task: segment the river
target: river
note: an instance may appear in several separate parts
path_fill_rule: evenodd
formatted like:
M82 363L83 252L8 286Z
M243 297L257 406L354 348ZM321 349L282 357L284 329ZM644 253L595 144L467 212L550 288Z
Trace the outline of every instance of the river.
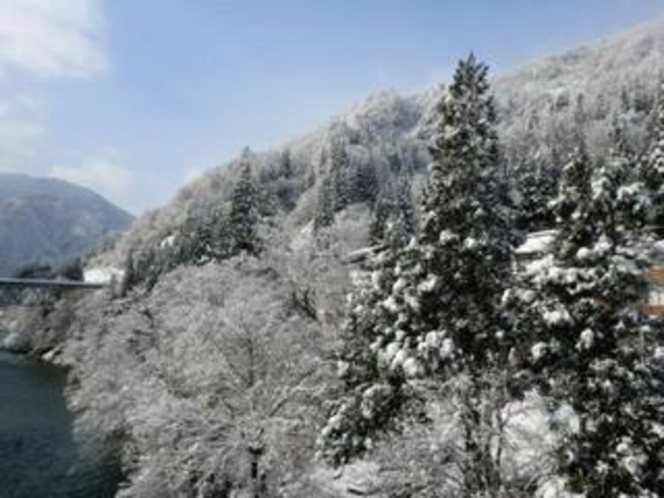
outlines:
M110 451L82 452L73 439L72 429L73 417L67 409L64 393L66 377L61 369L0 351L0 498L110 498L114 496L121 478L120 469ZM83 453L89 456L83 458Z

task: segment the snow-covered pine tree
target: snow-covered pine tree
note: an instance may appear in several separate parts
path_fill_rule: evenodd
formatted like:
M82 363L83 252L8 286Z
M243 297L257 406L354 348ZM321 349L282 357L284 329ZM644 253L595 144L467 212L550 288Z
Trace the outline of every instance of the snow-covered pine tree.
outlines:
M560 191L557 197L552 203L552 208L556 216L556 220L559 226L559 234L554 241L556 254L563 259L574 257L579 247L588 245L594 240L596 227L593 222L590 207L592 165L585 142L580 141L563 170L561 181ZM578 219L578 223L566 223L573 215Z
M616 152L593 173L589 156L581 144L564 170L560 193L554 204L560 226L551 256L531 270L528 276L532 285L528 306L537 316L533 329L536 340L529 353L532 369L555 404L571 406L576 420L561 436L557 462L570 490L591 498L627 496L661 496L664 491L660 464L663 449L661 392L657 395L652 366L657 342L662 336L662 325L645 314L640 308L646 285L644 274L647 264L642 251L647 240L646 225L647 198L640 183L627 183L631 163Z
M377 197L376 201L373 205L372 214L370 222L369 231L370 243L375 246L383 242L387 225L392 215L395 210L394 187L391 181L387 181L382 185Z
M289 179L293 177L295 173L294 167L291 154L290 149L285 149L282 153L280 159L279 172L282 177Z
M335 215L335 194L334 185L331 176L325 176L318 187L316 203L316 209L314 215L313 224L314 232L317 233L321 230L333 224Z
M210 226L205 219L201 221L199 217L201 213L195 213L190 209L179 229L176 240L179 249L178 253L179 259L178 264L186 265L189 264L196 264L207 259L208 249L211 237Z
M208 226L206 231L209 238L206 247L207 252L206 256L213 261L220 262L228 258L231 254L231 250L233 242L228 210L224 203L220 203L213 207L204 219L204 221Z
M514 179L518 208L517 226L524 231L531 232L553 228L555 220L548 203L556 196L560 168L560 164L553 164L551 155L536 132L536 124L529 127L517 144L513 144L512 149L515 149L512 154L511 160L514 167ZM535 117L532 122L537 122Z
M551 229L555 224L553 215L549 207L549 203L556 195L559 166L553 167L536 159L536 162L520 171L518 176L519 200L519 210L522 214L519 218L518 227L529 232Z
M629 92L627 86L623 85L620 92L620 112L624 115L628 113L632 110L632 104Z
M352 182L353 178L351 173L350 160L346 148L345 140L340 137L335 137L332 141L327 155L328 167L327 173L331 180L334 192L333 203L333 208L335 213L342 210L351 204L353 195L352 191L353 187Z
M409 174L404 170L398 174L396 181L396 205L395 226L393 239L401 248L407 244L415 233L417 220L412 190L412 180Z
M444 385L464 386L447 390L444 396L453 396L462 407L462 438L457 463L466 497L501 487L491 448L499 431L490 425L499 418L486 407L500 405L503 400L488 399L489 393L504 392L494 382L503 383L512 337L501 307L502 297L512 281L511 259L514 235L495 129L495 112L487 78L487 67L472 56L460 63L448 92L437 105L439 120L431 150L432 162L422 204L422 228L416 240L396 256L393 264L383 268L351 297L349 318L344 328L345 341L340 360L347 396L341 401L323 433L324 453L332 462L341 463L371 447L372 438L399 425L405 413L421 414L417 387L428 385L441 392Z
M631 163L631 169L624 167L625 172L631 181L632 180L641 182L636 151L633 142L628 135L628 128L629 124L626 118L621 116L614 116L609 135L611 145L610 156L614 159L622 161L627 161Z
M373 205L372 215L369 230L370 240L373 246L383 243L388 239L398 247L404 247L408 242L415 231L415 209L413 203L411 184L411 180L405 173L399 172L396 178L384 182ZM389 238L386 231L389 225Z
M334 404L333 412L320 437L322 456L335 465L343 465L372 448L374 438L392 431L398 432L401 422L408 411L412 413L421 406L414 404L418 399L403 381L400 372L390 371L382 365L375 346L380 342L384 328L389 327L390 314L385 312L384 303L396 280L395 270L398 254L391 244L384 244L377 253L364 263L363 267L351 276L356 290L348 296L347 312L340 336L342 344L339 354L338 374L343 384L344 396Z
M375 165L370 159L357 165L353 181L352 190L353 190L351 198L353 202L362 202L372 204L375 202L379 193L379 180Z
M261 252L261 242L258 234L259 212L259 195L253 179L249 162L245 158L241 171L240 176L233 190L231 198L231 204L228 222L232 240L231 247L231 254L237 254L244 252L255 255Z
M664 81L660 89L657 104L654 109L653 121L654 120L652 135L649 146L641 161L641 175L646 185L650 191L653 204L653 211L652 216L654 224L660 227L664 225Z
M415 308L418 321L413 332L436 335L435 344L447 339L452 343L457 360L452 363L457 370L479 370L497 360L496 355L507 353L502 347L506 340L500 299L512 280L512 251L516 238L513 228L505 175L501 164L495 127L496 117L487 79L487 67L472 56L460 63L448 93L437 106L440 119L431 153L433 159L422 203L422 225L418 240L421 260L410 262L410 267L403 273L412 273L416 287L405 287L394 297ZM425 361L427 371L436 372L441 362Z
M652 111L655 105L655 99L653 94L650 90L646 80L642 78L636 81L633 86L633 108L635 112L646 115Z

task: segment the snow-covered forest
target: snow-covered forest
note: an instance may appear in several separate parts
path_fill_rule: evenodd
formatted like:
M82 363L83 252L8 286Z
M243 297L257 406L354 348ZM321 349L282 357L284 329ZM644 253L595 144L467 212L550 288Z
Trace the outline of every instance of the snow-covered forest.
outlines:
M661 21L594 45L536 62L495 79L485 63L471 54L462 58L449 82L409 98L386 92L371 97L314 132L268 152L242 151L236 160L213 170L183 189L170 205L136 220L131 230L87 263L89 268L110 268L117 275L112 289L79 299L55 356L70 369L69 397L81 430L120 442L126 479L119 496L126 498L202 497L492 497L664 497L664 322L648 305L649 269L654 265L664 214L664 81L659 73L664 51L664 25ZM516 252L530 234L551 229L553 242L536 258L523 261Z

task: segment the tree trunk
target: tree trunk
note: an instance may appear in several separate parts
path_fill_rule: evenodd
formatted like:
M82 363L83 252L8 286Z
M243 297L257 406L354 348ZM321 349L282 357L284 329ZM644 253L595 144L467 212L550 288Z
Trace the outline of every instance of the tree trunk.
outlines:
M259 468L259 460L260 456L256 453L252 453L251 470L252 494L253 498L260 498Z
M260 463L263 453L263 448L256 446L250 446L248 450L250 458L250 471L251 493L252 498L265 498L265 486L263 481L261 478Z

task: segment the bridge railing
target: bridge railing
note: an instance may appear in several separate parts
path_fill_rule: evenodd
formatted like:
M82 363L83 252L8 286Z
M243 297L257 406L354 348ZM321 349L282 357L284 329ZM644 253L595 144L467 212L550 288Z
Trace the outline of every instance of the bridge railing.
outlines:
M0 307L13 306L34 306L43 304L60 296L63 292L67 292L79 290L98 290L108 286L105 284L88 282L63 280L30 279L8 278L0 278Z

